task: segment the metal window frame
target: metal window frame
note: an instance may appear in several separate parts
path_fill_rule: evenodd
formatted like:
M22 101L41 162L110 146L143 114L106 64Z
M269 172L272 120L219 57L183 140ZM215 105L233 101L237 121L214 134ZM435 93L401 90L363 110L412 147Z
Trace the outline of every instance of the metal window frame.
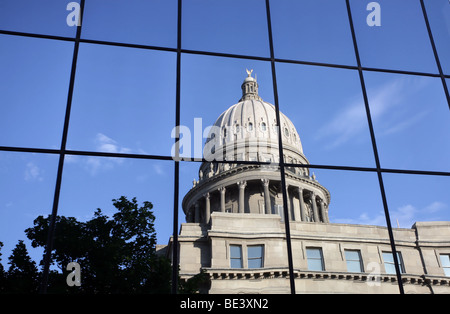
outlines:
M285 63L309 65L323 67L348 69L358 71L369 127L376 167L361 167L313 164L301 165L286 163L283 157L283 149L281 132L279 132L279 162L283 199L283 207L287 209L287 200L285 176L285 167L294 167L373 172L377 173L390 242L396 269L397 280L400 294L404 293L401 275L397 258L395 241L389 215L389 212L383 180L383 173L396 173L420 175L450 176L450 172L394 169L381 167L374 132L363 72L379 72L434 77L440 77L443 86L449 109L450 109L450 98L446 80L450 75L445 75L442 68L434 40L425 5L423 0L419 0L439 74L431 73L377 68L363 67L361 63L349 0L346 0L347 13L357 62L357 66L276 58L273 47L272 26L270 7L270 0L265 0L270 52L270 57L265 57L184 49L181 46L182 32L182 0L177 1L177 44L175 48L87 39L80 38L82 26L77 26L76 37L69 37L4 30L0 30L0 34L73 42L74 46L64 122L61 144L59 149L50 149L26 147L0 146L0 151L54 154L59 156L51 216L52 217L45 250L43 274L41 281L40 292L45 294L47 290L51 249L52 251L55 226L55 220L58 210L62 176L65 155L76 155L106 157L113 157L155 160L165 160L174 161L174 197L173 220L173 242L172 293L177 294L179 256L178 245L179 170L180 161L189 162L202 162L207 160L184 161L179 158L179 129L176 127L175 146L176 156L140 154L95 152L80 150L68 150L66 147L78 53L80 43L85 43L174 52L176 53L176 98L175 127L180 125L181 54L190 54L254 60L270 62L271 66L275 108L278 125L280 125L280 116L276 75L276 63ZM295 295L295 287L292 257L292 250L288 216L288 212L284 210L284 215L291 293ZM270 163L255 161L239 161L240 164L253 164L262 165ZM80 0L80 19L84 12L85 0ZM236 163L236 161L216 161L220 163Z
M325 264L324 259L323 250L321 247L317 247L311 246L313 247L306 247L306 254L308 270L317 271L325 271ZM310 266L309 262L310 260L313 261L320 261L321 266L321 270L311 269ZM320 257L309 257L308 254L308 250L311 251L315 250L316 251L319 253Z
M344 249L344 253L345 259L347 266L347 271L348 269L349 262L356 263L360 264L359 265L359 272L364 272L364 264L362 258L361 250L359 249ZM358 256L358 259L348 259L347 256L346 252L356 252Z

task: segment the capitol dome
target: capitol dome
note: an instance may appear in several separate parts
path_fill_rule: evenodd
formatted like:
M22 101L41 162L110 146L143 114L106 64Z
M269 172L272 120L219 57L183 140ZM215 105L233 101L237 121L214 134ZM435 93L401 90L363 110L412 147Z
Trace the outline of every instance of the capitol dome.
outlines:
M280 129L277 123L276 107L262 100L258 93L257 79L251 76L251 71L247 71L247 76L241 86L242 96L239 101L220 114L209 132L203 152L204 160L199 168L198 179L194 178L192 189L185 196L182 203L187 222L210 226L212 212L251 214L279 215L283 222L284 213L279 166L279 130L281 130L281 138L283 145L283 160L290 166L285 166L285 179L288 201L288 218L293 221L328 223L328 205L330 201L330 193L317 180L314 174L310 175L309 168L300 166L310 164L304 155L299 134L291 120L280 112ZM260 162L252 164L251 161Z
M275 106L262 100L258 93L258 85L255 78L251 77L251 72L248 71L248 77L246 77L242 85L242 96L238 103L230 107L221 114L212 127L208 135L206 144L203 152L206 160L247 160L252 161L275 162L279 162L279 155L278 144L279 138ZM286 163L290 163L309 164L306 158L303 154L303 150L299 135L294 125L288 117L280 112L281 132L282 136L283 150L287 156ZM262 152L261 147L266 151Z

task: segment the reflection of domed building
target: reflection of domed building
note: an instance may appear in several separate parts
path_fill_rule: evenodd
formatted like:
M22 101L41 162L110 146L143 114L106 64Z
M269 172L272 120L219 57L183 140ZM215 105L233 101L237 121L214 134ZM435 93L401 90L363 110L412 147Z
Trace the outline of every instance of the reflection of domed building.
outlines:
M180 275L183 281L205 270L211 280L200 291L207 293L290 293L290 287L280 173L277 163L279 159L278 130L282 131L283 154L286 163L300 165L295 167L285 167L286 181L287 208L290 227L296 293L395 293L399 291L387 228L378 226L340 224L330 223L328 216L330 194L303 165L309 163L304 155L298 132L292 122L280 112L280 128L278 128L275 107L259 98L257 81L248 70L248 76L242 84L242 96L240 100L221 114L210 131L204 149L204 159L212 162L203 162L200 167L198 180L194 180L193 187L184 197L182 204L187 223L182 224L179 236ZM410 229L394 229L394 235L397 245L399 268L402 272L402 279L405 292L420 293L430 293L450 292L450 222L419 222ZM247 161L259 161L265 163L256 165Z
M243 95L239 102L221 114L210 131L204 150L205 160L248 161L258 161L270 163L266 165L242 165L226 163L204 162L199 169L199 180L184 198L183 206L188 222L203 222L209 224L212 212L246 213L255 214L280 214L283 219L280 176L277 166L269 165L273 163L277 163L279 159L278 130L275 107L258 97L258 83L249 75L242 85ZM305 221L328 222L327 206L330 201L330 193L314 179L310 177L308 168L291 167L287 169L288 213L291 221ZM293 124L284 114L280 114L284 159L286 163L297 164L309 164L303 153L299 135Z

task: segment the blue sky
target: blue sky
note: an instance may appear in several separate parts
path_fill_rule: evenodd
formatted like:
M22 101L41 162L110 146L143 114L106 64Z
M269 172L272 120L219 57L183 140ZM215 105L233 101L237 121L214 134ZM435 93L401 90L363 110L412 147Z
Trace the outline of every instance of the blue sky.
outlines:
M67 149L170 156L173 143L171 132L175 122L176 53L171 52L80 43ZM304 152L311 164L375 167L372 147L358 72L354 70L284 63L276 64L280 110L294 122L301 139ZM59 148L64 118L73 48L72 42L0 35L0 146ZM415 170L450 171L450 113L440 78L364 71L366 85L381 167ZM112 199L123 195L153 202L157 220L158 242L165 245L172 232L174 162L170 161L124 159L66 155L61 190L59 214L87 220L99 206L107 214L113 214ZM304 1L282 0L271 3L274 49L277 58L356 66L345 1ZM381 27L369 27L366 23L368 1L350 0L362 66L438 74L419 2L415 0L377 1L381 8ZM269 57L269 48L264 0L228 1L184 0L183 4L182 47L187 49ZM181 124L193 130L194 118L201 118L203 128L214 123L221 113L239 100L246 67L256 73L262 99L274 104L270 62L243 59L185 54L181 57ZM5 266L11 250L37 216L50 214L52 206L58 156L49 154L0 152L0 241L4 242L2 262ZM113 1L87 0L81 38L161 46L176 48L176 1ZM450 177L384 173L383 177L392 220L395 226L409 228L417 220L450 220ZM386 225L377 177L373 172L313 169L318 179L331 193L330 218L331 222ZM69 37L75 36L75 29L66 24L67 2L57 0L35 1L1 0L0 5L0 29ZM450 76L450 5L447 0L425 0L443 72ZM180 166L180 202L198 175L198 162L182 162ZM30 252L38 262L43 250L32 250L29 241L25 241ZM180 208L180 221L185 221Z

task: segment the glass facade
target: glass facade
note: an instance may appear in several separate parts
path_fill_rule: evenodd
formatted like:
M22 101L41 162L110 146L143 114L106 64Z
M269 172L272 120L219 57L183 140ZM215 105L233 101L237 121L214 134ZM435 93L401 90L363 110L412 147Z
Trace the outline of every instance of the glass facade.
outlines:
M285 227L287 258L283 266L289 273L291 292L295 293L293 247L288 217L302 200L286 181L297 170L306 170L308 180L316 180L330 191L329 222L383 226L389 231L383 258L386 273L396 274L400 294L404 292L401 277L405 266L397 249L393 228L410 228L416 220L450 220L450 94L450 3L446 0L387 0L371 1L351 0L219 1L197 0L114 1L105 5L101 1L83 0L64 3L58 1L6 0L0 12L0 215L1 262L7 270L7 258L19 240L24 240L31 257L38 263L43 260L41 291L46 292L51 261L41 248L33 248L23 231L40 215L65 215L86 221L99 207L112 216L111 201L123 195L154 203L158 243L166 244L171 236L176 249L181 222L186 222L181 202L198 177L209 126L241 96L240 85L245 77L245 69L252 69L258 79L260 97L291 119L299 134L307 165L294 161L281 141L279 158L265 156L265 160L243 154L235 160L216 160L215 166L232 162L257 165L270 162L279 176L279 185L268 188L281 199L276 205ZM229 245L230 268L262 268L268 256L264 245ZM346 249L340 261L352 272L364 272L364 260L358 251ZM309 270L323 271L325 249L309 248L305 252ZM172 292L177 293L179 251L173 249ZM254 122L247 125L246 130L267 132L270 126ZM440 257L445 273L449 277L448 254ZM56 226L50 225L47 248L51 248ZM223 131L235 136L238 129ZM396 273L395 259L400 267L400 273ZM289 137L293 130L282 130Z

